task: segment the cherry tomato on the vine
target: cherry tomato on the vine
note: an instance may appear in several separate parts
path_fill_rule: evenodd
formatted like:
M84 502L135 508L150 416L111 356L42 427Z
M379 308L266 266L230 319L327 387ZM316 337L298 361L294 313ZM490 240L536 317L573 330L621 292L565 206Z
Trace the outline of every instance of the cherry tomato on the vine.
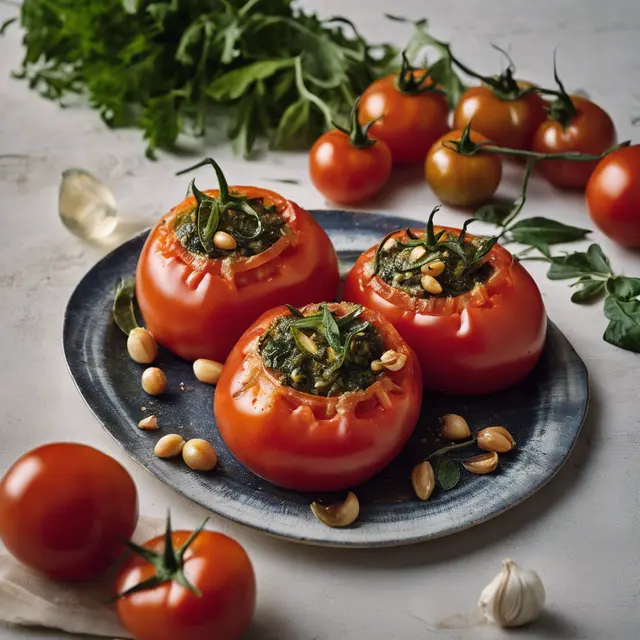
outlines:
M389 148L383 141L370 138L367 133L373 122L361 126L358 120L358 100L352 111L349 130L338 128L325 133L314 143L309 156L309 167L311 180L315 187L328 199L336 203L353 204L367 200L377 193L387 181L391 172L392 160Z
M640 144L624 147L604 157L597 165L590 178L586 188L586 201L591 218L603 233L623 246L640 247Z
M456 206L474 206L487 201L495 192L499 185L502 174L502 161L500 155L479 153L469 156L461 155L447 145L447 141L461 141L465 131L453 130L440 138L431 148L425 162L425 177L433 193L444 203ZM480 143L488 139L470 129L469 136L472 143Z
M616 133L613 121L605 111L588 99L574 95L569 97L575 111L570 112L562 105L561 100L557 100L550 106L548 118L539 126L533 141L533 151L544 153L557 153L576 152L599 155L616 143ZM536 167L552 185L562 189L584 189L598 161L582 162L567 160L549 160L539 162Z
M122 542L133 534L138 518L137 490L130 475L116 460L89 446L75 443L54 443L41 446L23 455L7 472L0 482L0 537L11 554L27 566L55 580L85 580L94 578L110 566L124 550Z
M401 73L387 76L376 81L368 87L362 95L360 106L360 122L365 124L373 120L378 120L371 126L371 136L385 142L390 149L394 164L399 165L413 164L423 162L430 148L437 139L449 129L448 123L449 111L446 98L433 84L426 71L414 69L408 65L405 58Z

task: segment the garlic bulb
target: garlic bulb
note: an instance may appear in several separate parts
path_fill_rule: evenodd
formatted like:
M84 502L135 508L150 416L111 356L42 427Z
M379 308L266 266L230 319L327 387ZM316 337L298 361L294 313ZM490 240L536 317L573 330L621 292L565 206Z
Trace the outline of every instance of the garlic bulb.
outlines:
M478 601L478 607L489 622L505 627L512 627L524 625L536 619L540 614L543 608L545 600L545 592L543 584L535 571L522 569L513 561L506 559L503 563L503 568L483 590Z

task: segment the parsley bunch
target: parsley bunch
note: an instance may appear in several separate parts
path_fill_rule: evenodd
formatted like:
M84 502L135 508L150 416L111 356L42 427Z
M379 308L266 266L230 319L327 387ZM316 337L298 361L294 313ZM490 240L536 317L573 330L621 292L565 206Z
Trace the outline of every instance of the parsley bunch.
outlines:
M21 71L15 75L25 79L46 98L60 101L68 93L87 93L91 104L110 127L137 126L144 130L148 157L155 157L156 148L171 148L182 130L199 136L205 133L210 107L233 116L228 133L237 153L249 154L258 136L267 136L272 147L279 148L309 143L330 125L334 117L347 114L355 99L373 80L387 72L397 53L389 44L371 45L361 36L352 23L342 17L323 21L294 7L293 0L102 0L86 3L63 0L24 0L20 18L26 51Z

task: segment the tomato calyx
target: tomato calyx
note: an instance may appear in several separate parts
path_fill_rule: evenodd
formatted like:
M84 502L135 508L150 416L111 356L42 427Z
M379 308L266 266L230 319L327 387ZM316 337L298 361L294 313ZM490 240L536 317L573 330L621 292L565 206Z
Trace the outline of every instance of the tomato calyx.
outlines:
M336 129L347 135L352 146L359 149L365 149L377 143L375 139L370 137L368 133L372 125L382 119L384 115L378 116L364 125L361 125L359 119L359 110L360 96L355 101L349 117L349 124L348 128L343 128L334 122L333 124Z
M418 95L430 93L445 95L445 92L435 86L433 81L424 87L426 81L431 79L430 70L412 66L409 62L405 52L403 50L402 55L402 66L397 78L396 85L400 92L410 95Z
M188 589L198 597L202 597L200 590L189 582L184 572L185 555L187 551L208 522L208 518L193 532L183 546L176 550L173 545L171 522L170 514L168 514L166 527L164 535L164 547L163 552L159 553L138 545L130 541L124 541L125 545L132 551L153 565L156 571L155 575L116 595L114 601L141 591L152 589L170 581L174 581Z
M547 109L548 118L560 123L563 129L567 129L572 119L577 115L577 110L571 98L565 89L564 85L560 79L557 72L556 55L554 51L554 78L558 87L558 91L544 89L540 92L547 94L556 96L555 100L550 103Z

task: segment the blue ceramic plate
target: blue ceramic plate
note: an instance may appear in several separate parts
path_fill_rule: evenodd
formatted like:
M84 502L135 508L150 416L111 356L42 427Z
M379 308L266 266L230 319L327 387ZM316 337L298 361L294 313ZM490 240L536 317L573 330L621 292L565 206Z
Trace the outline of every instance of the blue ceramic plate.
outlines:
M112 322L111 311L114 289L120 277L131 278L147 233L143 233L113 251L86 274L70 298L64 322L64 349L69 368L78 389L97 418L131 457L168 485L209 510L237 522L274 535L312 544L363 547L408 544L454 533L497 516L543 487L561 468L576 441L588 407L587 368L559 330L550 323L542 359L526 381L507 391L483 397L449 397L432 394L425 398L423 413L413 436L399 457L377 476L355 489L361 504L360 519L349 528L332 530L315 519L308 506L315 498L336 501L345 495L311 495L278 488L248 472L228 451L217 430L212 413L213 388L195 381L190 364L161 349L156 363L168 374L168 392L155 399L142 392L139 381L142 368L128 358L125 337ZM465 415L473 429L494 424L507 425L518 443L517 451L502 457L498 472L488 476L473 476L464 472L459 486L448 492L436 492L426 504L414 498L409 478L411 468L439 445L437 433L438 417L450 412ZM422 225L414 220L352 212L324 210L311 212L329 234L340 256L343 272L349 268L358 255L394 228ZM209 475L192 471L180 461L163 461L152 454L155 441L165 432L180 431L186 439L198 437L211 441L219 455L219 466ZM143 416L142 407L146 407L146 415L157 414L163 429L157 432L140 431L136 425Z

